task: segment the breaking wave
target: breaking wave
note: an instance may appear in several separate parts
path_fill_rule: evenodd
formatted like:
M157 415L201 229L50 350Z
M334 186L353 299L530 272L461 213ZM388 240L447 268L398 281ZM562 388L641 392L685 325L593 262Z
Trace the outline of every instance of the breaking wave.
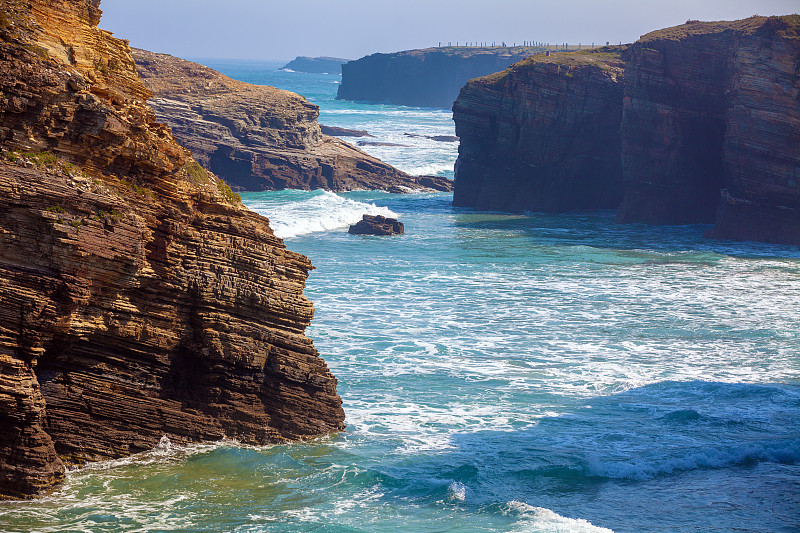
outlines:
M276 236L283 238L289 238L310 233L327 231L339 228L344 228L359 221L364 214L377 215L397 218L398 215L386 207L378 206L372 203L361 202L345 198L329 191L319 190L315 191L283 191L266 198L256 199L248 206L253 210L269 218L271 226ZM292 202L286 202L284 196L296 196Z

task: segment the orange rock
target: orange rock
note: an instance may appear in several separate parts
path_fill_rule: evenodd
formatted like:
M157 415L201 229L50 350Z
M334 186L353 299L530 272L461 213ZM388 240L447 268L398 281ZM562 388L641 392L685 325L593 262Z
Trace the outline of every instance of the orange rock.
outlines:
M95 27L99 14L96 1L0 0L7 22L0 27L0 137L5 156L0 165L0 497L26 497L48 491L63 479L64 465L113 458L152 448L164 434L177 443L228 438L254 444L304 438L342 430L344 417L334 378L304 332L313 315L313 305L302 293L311 264L306 257L290 251L273 234L266 219L246 209L223 181L199 166L143 101L150 94L138 78L126 43Z

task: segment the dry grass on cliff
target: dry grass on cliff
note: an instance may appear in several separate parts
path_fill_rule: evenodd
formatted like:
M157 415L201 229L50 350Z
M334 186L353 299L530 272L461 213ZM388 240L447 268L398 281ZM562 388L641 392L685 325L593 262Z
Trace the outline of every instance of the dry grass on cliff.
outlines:
M794 38L800 38L800 15L795 14L783 16L767 17L755 15L745 19L730 21L707 21L691 20L682 25L654 31L640 37L639 42L646 42L660 40L680 40L692 36L733 31L749 35L764 32L770 34L774 33L783 37Z
M539 65L551 64L565 67L563 74L567 77L572 77L574 69L585 67L595 67L610 72L617 76L622 76L624 72L624 63L622 59L622 52L626 49L627 45L621 46L608 46L587 50L552 53L548 55L544 54L537 54L524 59L512 65L505 70L472 80L470 82L490 87L497 87L503 83L508 76L516 72L521 72Z

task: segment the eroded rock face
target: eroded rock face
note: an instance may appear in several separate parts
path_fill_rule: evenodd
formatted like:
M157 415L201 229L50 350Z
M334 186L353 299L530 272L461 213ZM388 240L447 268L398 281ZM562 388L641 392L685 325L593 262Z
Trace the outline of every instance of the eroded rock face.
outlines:
M164 434L177 443L230 437L252 444L302 438L342 430L344 417L334 378L304 333L314 308L302 293L311 264L306 257L290 251L273 235L266 219L246 209L223 182L198 166L143 102L149 93L137 76L127 43L97 28L97 1L3 0L0 27L0 142L6 154L0 167L0 497L25 497L45 492L63 479L65 465L118 457L153 447Z
M202 65L163 54L133 50L140 76L155 96L149 102L159 118L169 124L176 138L193 152L198 161L238 189L252 191L286 189L325 189L333 191L368 189L394 189L407 191L425 189L418 180L337 138L323 134L317 121L319 109L297 94L267 86L252 85L232 79ZM442 183L450 181L441 177Z
M459 155L456 165L456 182L453 205L491 210L559 212L580 209L614 209L620 202L622 184L619 129L622 107L623 65L618 47L579 52L532 56L497 74L472 80L463 88L453 108L457 134L460 138Z
M695 22L645 35L628 51L622 133L622 151L626 195L618 213L622 222L678 223L715 222L711 235L722 238L749 239L800 244L800 44L800 15L780 17L752 17L741 21L709 23Z
M500 71L512 64L542 50L534 47L498 47L485 48L461 47L446 47L404 51L388 54L376 53L342 65L342 82L338 89L337 99L429 107L451 108L461 88L468 80Z
M536 57L521 62L503 73L467 83L453 109L461 145L456 169L455 204L488 209L553 211L612 206L622 192L618 221L663 224L714 223L710 237L800 244L800 15L778 17L752 17L741 21L708 23L694 22L645 35L614 60L587 64L591 52L561 53L541 61Z

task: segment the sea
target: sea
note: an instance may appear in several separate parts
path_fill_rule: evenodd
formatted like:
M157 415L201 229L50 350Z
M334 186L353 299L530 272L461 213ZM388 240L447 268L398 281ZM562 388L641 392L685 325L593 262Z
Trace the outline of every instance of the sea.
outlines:
M241 194L246 206L266 216L289 248L307 255L315 266L305 292L315 304L315 317L307 332L337 378L347 417L346 432L301 443L253 447L226 440L178 447L165 438L151 451L115 461L90 464L70 471L62 488L36 501L0 503L0 531L7 532L532 532L800 532L800 248L705 239L705 226L616 225L613 211L560 214L480 212L453 207L451 193L391 194L379 191L331 192L290 190ZM362 146L364 150L408 172L452 177L457 145L418 136L455 134L450 110L335 101L340 75L280 71L281 62L200 61L235 78L299 92L320 107L320 123L369 131L375 138L350 138L402 146ZM350 236L346 229L366 212L397 217L405 224L404 236Z

